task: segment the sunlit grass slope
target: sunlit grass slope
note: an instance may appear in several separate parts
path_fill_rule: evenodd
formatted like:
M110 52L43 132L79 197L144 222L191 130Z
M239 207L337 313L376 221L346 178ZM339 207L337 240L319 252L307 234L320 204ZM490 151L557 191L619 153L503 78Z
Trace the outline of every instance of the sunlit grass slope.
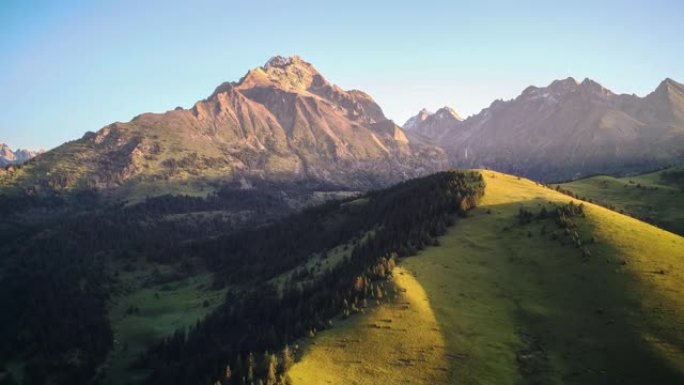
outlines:
M305 347L306 356L289 371L289 375L295 384L390 384L413 383L438 384L444 381L448 365L443 337L425 292L415 278L401 268L397 268L392 281L398 289L398 296L389 303L375 307L371 306L366 314L355 316L326 331L322 332Z
M672 175L678 172L684 176L684 167L674 167L668 169L641 175L618 178L607 176L596 176L559 185L564 189L568 190L582 197L588 198L604 204L614 206L616 210L621 210L654 223L661 227L684 236L684 184L675 180L667 178L668 173Z
M587 257L550 219L520 225L516 217L521 207L536 213L543 206L567 204L572 198L527 180L483 170L487 185L485 196L469 218L460 221L441 239L441 247L433 247L402 262L396 285L407 287L405 277L410 278L406 294L423 305L421 312L411 317L387 305L355 317L317 337L291 372L295 384L452 383L457 384L684 384L684 238L604 208L584 202L585 217L574 218L579 238L591 255ZM436 350L427 362L398 360L403 356L416 356L428 346L443 346L445 351ZM367 326L386 318L392 318L392 331ZM342 344L344 338L360 342ZM447 369L433 373L432 367Z

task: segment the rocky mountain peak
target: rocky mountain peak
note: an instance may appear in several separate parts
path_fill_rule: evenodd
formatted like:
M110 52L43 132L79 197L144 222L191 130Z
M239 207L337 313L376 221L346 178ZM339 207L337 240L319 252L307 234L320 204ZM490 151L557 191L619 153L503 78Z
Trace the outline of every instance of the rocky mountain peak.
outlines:
M525 89L518 98L524 100L542 100L549 103L553 103L557 102L559 98L577 91L579 84L572 76L564 79L555 80L545 87L530 86ZM497 104L504 101L497 100L492 103L491 107L494 108L496 103Z
M607 89L597 82L586 77L580 84L581 88L591 93L603 96L610 96L615 95L611 91Z
M268 60L264 66L249 71L240 83L248 85L269 83L283 89L294 91L306 91L312 88L324 86L329 84L312 64L306 62L297 55L289 57L275 56Z
M552 81L551 86L572 87L574 87L580 84L574 77L570 76L568 77L563 79L559 79Z
M446 106L441 108L433 115L436 117L440 119L454 119L459 121L463 120L459 114L452 108L450 107Z
M4 143L0 143L0 157L4 158L8 160L14 159L14 154L11 150L11 149L8 145Z
M411 117L407 120L403 126L404 130L414 130L421 124L431 116L434 114L425 108L422 108L416 115Z
M20 164L25 162L29 160L39 154L43 153L45 151L43 150L34 151L25 149L20 149L13 151L8 145L4 143L0 143L0 167L6 166L10 164Z
M229 92L234 89L265 88L278 88L285 91L298 93L305 92L310 92L324 87L331 88L333 87L318 71L314 66L295 55L290 57L276 56L272 57L262 66L251 69L237 82L225 82L218 86L209 98L210 99L221 93Z
M434 113L431 113L424 108L416 115L408 120L404 125L404 129L412 133L416 133L423 137L437 141L455 129L461 124L463 120L453 108L446 106L439 109Z
M576 79L572 77L568 77L560 80L554 80L547 88L550 90L562 93L576 90L580 83Z
M262 67L266 70L270 68L284 68L290 65L303 63L310 64L303 61L300 57L296 55L289 57L285 57L277 55L270 58Z
M553 105L563 100L566 96L575 94L579 92L584 96L606 98L616 95L598 83L586 77L581 83L571 76L567 78L553 81L546 87L539 87L531 86L525 89L518 99L525 100L533 100L542 101L547 105Z
M684 93L684 84L676 82L676 81L670 78L666 78L658 86L655 91L657 93L666 93L675 92Z

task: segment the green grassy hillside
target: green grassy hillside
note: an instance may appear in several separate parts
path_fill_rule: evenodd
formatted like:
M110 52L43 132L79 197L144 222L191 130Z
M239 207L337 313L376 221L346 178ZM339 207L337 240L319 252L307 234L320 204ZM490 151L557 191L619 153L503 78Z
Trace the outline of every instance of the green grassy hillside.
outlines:
M103 384L112 384L121 383L124 378L129 383L142 379L147 374L146 370L136 370L130 366L152 345L171 335L178 330L183 330L194 325L223 302L224 290L212 289L212 280L210 274L202 273L190 277L174 278L175 271L168 266L151 264L137 267L133 270L120 269L119 281L116 292L112 296L108 309L109 321L113 331L114 345L101 369L104 379Z
M487 189L479 207L440 238L441 247L432 247L415 256L403 260L394 278L400 296L320 334L303 349L301 360L289 372L295 384L451 383L464 384L594 384L621 383L626 384L681 383L684 379L684 238L596 205L584 203L581 214L563 219L571 223L567 232L558 226L552 215L547 219L535 218L543 206L550 212L569 203L570 197L527 180L484 170ZM521 209L534 214L530 218L520 214Z
M635 176L618 178L607 176L597 176L558 185L563 189L578 195L615 208L615 210L624 212L655 224L670 231L684 235L684 167L674 167L659 171Z

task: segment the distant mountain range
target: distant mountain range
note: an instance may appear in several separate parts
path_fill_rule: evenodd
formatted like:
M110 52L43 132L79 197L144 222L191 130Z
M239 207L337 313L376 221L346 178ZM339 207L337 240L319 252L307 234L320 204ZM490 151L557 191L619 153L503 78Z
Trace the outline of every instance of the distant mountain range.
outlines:
M165 113L145 113L126 123L113 123L96 132L89 132L80 139L66 143L43 155L21 169L5 175L4 184L34 189L69 190L76 188L94 188L105 190L126 186L186 183L195 179L211 180L217 183L238 182L247 189L254 181L314 181L351 189L369 189L448 168L447 155L439 147L419 141L409 141L401 127L386 118L377 103L366 93L356 90L346 91L330 83L309 63L296 56L288 58L276 56L263 66L250 70L240 81L223 83L207 98L198 102L190 109L177 108Z
M219 185L232 184L235 188L248 189L259 183L316 184L334 190L368 190L451 167L490 168L546 181L565 180L598 173L622 174L647 170L684 161L684 86L670 79L663 81L654 92L644 97L615 94L590 79L579 82L572 78L554 81L547 87L528 87L514 100L496 101L476 115L463 120L452 108L446 107L432 113L424 109L400 127L385 117L381 108L368 94L357 90L346 91L326 80L314 66L298 57L275 56L261 67L251 69L240 81L220 84L210 96L188 109L179 108L163 113L144 113L125 123L117 122L46 152L20 168L0 169L0 186L26 191L65 191L88 189L112 192L123 197L207 192ZM19 163L27 155L12 155Z
M14 152L6 143L0 143L0 167L4 167L11 164L21 164L44 152L44 150L36 150L18 149Z
M548 181L570 179L598 173L619 174L644 171L684 161L684 85L667 78L651 93L644 97L614 93L589 78L579 82L572 78L554 81L547 87L529 87L513 100L505 101L497 100L478 114L463 120L450 110L442 109L433 114L423 110L406 122L404 126L410 137L418 137L443 147L449 154L451 164L460 167L486 167Z

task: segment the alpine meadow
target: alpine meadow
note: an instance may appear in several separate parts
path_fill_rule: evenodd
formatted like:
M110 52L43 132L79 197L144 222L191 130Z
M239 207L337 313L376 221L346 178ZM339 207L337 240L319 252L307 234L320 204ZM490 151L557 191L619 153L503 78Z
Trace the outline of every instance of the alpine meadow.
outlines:
M684 83L684 41L678 38L684 19L684 5L670 0L560 4L532 0L479 2L430 0L420 4L388 2L194 2L9 1L0 5L0 269L0 385L219 385L524 384L623 385L684 384Z

